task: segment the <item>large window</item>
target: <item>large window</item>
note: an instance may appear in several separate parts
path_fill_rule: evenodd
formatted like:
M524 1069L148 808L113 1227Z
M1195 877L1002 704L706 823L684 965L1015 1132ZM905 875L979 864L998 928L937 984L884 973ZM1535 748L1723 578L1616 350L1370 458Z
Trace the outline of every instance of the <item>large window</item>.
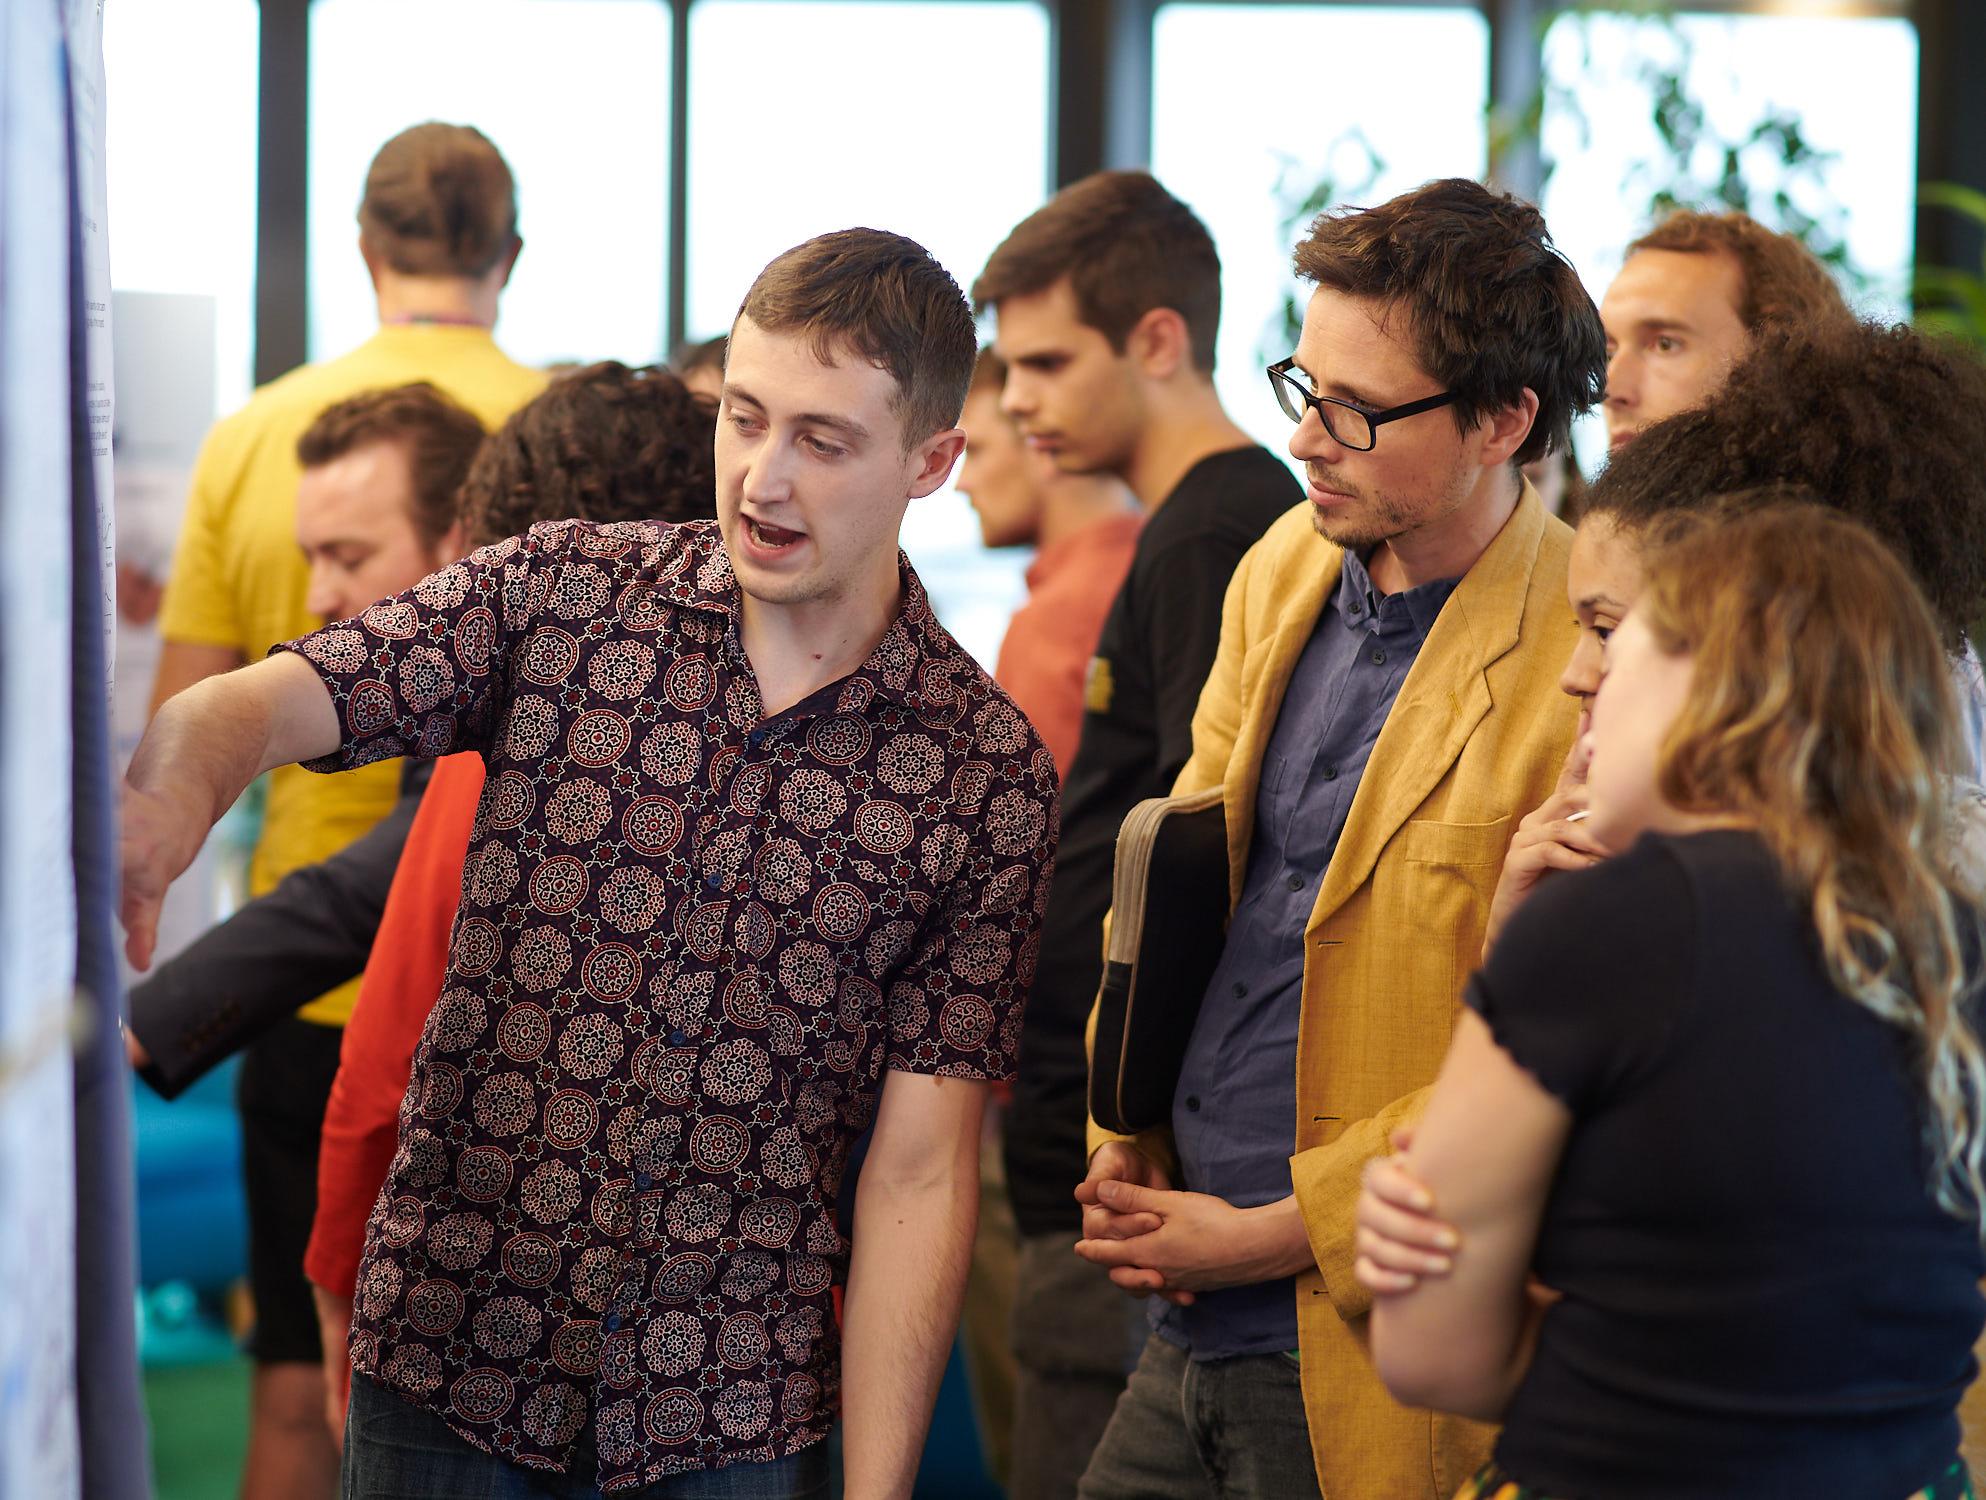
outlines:
M1480 176L1485 167L1489 29L1474 6L1168 3L1155 22L1152 155L1154 173L1202 216L1216 239L1223 265L1222 327L1217 349L1217 385L1232 417L1281 455L1291 432L1262 375L1264 364L1291 352L1290 312L1300 313L1302 294L1290 271L1290 251L1302 230L1306 200L1320 194L1328 202L1374 203L1439 175Z
M256 0L174 0L173 4L111 3L104 11L108 240L114 290L192 294L213 299L216 411L240 405L252 386L257 191L256 174L259 15Z
M698 0L690 14L688 333L696 338L725 330L753 277L772 256L815 234L860 225L899 231L923 243L966 288L1012 225L1039 206L1048 192L1048 19L1035 0ZM911 505L903 540L946 623L968 649L989 665L1021 589L1021 557L985 554L965 500L949 489Z
M645 0L313 0L310 23L309 214L310 351L313 359L337 355L365 339L376 325L372 293L356 248L356 214L367 166L381 143L408 126L430 119L475 125L503 151L516 177L524 251L503 303L497 336L509 354L526 363L614 358L647 363L664 355L672 22L666 4Z

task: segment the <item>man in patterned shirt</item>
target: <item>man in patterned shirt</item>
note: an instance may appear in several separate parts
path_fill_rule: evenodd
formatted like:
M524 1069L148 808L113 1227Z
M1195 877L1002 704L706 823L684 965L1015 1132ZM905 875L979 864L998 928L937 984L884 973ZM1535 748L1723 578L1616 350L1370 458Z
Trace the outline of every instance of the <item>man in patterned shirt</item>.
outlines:
M134 964L148 960L159 900L218 814L261 769L294 761L334 771L393 755L479 750L488 766L444 983L414 1061L396 1158L369 1225L356 1296L347 1493L537 1494L523 1469L564 1471L563 1495L825 1494L824 1435L841 1409L849 1497L908 1496L956 1318L975 1221L979 1117L988 1083L1011 1075L1054 841L1056 768L1018 710L939 625L895 538L908 501L936 490L961 453L957 422L976 352L964 296L930 256L902 237L859 229L808 241L765 268L733 327L716 443L717 523L553 523L506 541L166 705L132 761L125 806L125 920ZM851 1141L873 1123L851 1246L836 1232L833 1207ZM847 1287L839 1332L830 1297Z

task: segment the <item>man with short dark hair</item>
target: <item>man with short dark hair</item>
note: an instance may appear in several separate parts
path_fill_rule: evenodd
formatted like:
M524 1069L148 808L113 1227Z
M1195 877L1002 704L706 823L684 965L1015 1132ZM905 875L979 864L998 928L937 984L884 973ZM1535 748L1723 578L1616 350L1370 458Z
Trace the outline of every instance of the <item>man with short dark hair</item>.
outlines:
M1793 235L1771 231L1743 213L1677 209L1629 246L1626 260L1599 305L1609 356L1605 413L1611 446L1618 449L1645 427L1709 400L1761 332L1849 320L1848 310L1829 270Z
M1004 1124L1009 1191L1021 1235L1013 1331L1018 1380L1010 1494L1017 1500L1068 1500L1114 1406L1135 1339L1122 1302L1070 1255L1081 1222L1068 1187L1083 1172L1086 1071L1083 1028L1102 974L1102 919L1109 904L1115 843L1125 814L1139 801L1166 793L1191 750L1191 716L1219 641L1221 600L1237 561L1301 495L1286 466L1228 419L1211 380L1220 303L1220 263L1211 237L1193 212L1144 172L1104 172L1070 185L1014 228L974 284L974 301L995 311L995 349L1008 367L1001 402L1032 449L1066 474L1115 477L1129 486L1148 516L1089 663L1078 751L1065 769L1062 839L1014 1099Z
M907 1496L954 1328L973 1228L979 1119L988 1082L1010 1075L1055 832L1053 762L1020 713L940 626L895 540L906 505L943 484L964 441L955 424L975 355L964 295L927 253L902 237L858 229L809 241L768 265L747 295L732 333L716 448L717 522L553 523L486 549L244 671L204 682L161 709L126 778L124 913L132 961L147 961L160 898L220 810L259 768L298 760L331 771L394 755L478 750L489 765L442 990L414 1061L397 1154L371 1223L356 1286L347 1493L509 1492L523 1467L570 1474L561 1492L582 1497L745 1464L726 1484L770 1497L819 1495L839 1397L849 1496ZM851 1249L835 1228L834 1204L852 1139L871 1127Z
M1353 1211L1363 1167L1416 1112L1446 1050L1462 979L1474 964L1501 860L1518 817L1544 799L1574 738L1574 715L1556 682L1573 640L1563 601L1570 531L1546 513L1519 468L1567 442L1571 418L1599 398L1605 351L1597 313L1533 207L1463 180L1438 181L1373 209L1325 213L1295 250L1297 273L1314 284L1296 353L1269 370L1309 481L1309 506L1280 520L1242 562L1227 596L1219 655L1200 701L1179 794L1223 787L1234 905L1224 950L1205 994L1174 1094L1171 1126L1130 1140L1093 1129L1080 1254L1133 1294L1160 1294L1154 1332L1080 1488L1085 1500L1326 1495L1372 1500L1447 1500L1480 1461L1486 1431L1394 1405L1363 1353L1369 1298L1353 1277Z

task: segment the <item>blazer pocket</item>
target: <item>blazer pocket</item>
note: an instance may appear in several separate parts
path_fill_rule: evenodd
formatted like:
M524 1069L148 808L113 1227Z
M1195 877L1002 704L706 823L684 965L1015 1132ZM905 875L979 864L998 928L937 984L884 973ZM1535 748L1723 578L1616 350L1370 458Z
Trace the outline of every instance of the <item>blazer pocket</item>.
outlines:
M1456 823L1412 819L1403 826L1400 837L1400 856L1410 863L1457 867L1489 867L1499 871L1506 857L1515 826L1515 818L1509 815L1486 823Z

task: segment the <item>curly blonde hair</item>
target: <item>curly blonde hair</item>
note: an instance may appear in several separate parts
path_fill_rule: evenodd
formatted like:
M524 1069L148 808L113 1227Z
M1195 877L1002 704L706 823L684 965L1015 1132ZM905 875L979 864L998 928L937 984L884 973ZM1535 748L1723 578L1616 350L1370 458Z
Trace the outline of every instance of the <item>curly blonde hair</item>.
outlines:
M1661 749L1658 776L1661 795L1676 808L1733 814L1754 827L1811 913L1828 973L1841 991L1909 1034L1918 1047L1935 1197L1946 1210L1977 1222L1981 1212L1986 1053L1969 1012L1976 985L1982 928L1979 892L1962 873L1950 831L1957 723L1948 662L1930 609L1902 563L1871 531L1820 505L1777 504L1680 528L1653 546L1635 611L1663 651L1695 658L1689 694Z

